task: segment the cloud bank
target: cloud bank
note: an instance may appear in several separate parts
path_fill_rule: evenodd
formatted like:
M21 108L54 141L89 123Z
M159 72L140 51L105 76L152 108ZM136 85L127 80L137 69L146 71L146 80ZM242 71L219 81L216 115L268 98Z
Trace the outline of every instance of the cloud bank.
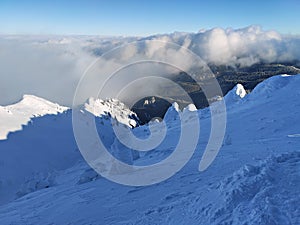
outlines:
M200 56L205 62L221 65L241 66L243 67L252 65L256 63L291 62L300 60L300 38L296 36L285 36L273 31L265 31L256 25L241 29L228 29L216 28L208 30L202 30L197 33L183 33L177 32L170 34L157 35L143 38L137 38L81 36L64 37L52 36L48 37L28 36L0 36L0 88L1 92L0 99L0 105L5 105L19 100L23 94L33 94L71 107L75 89L80 79L90 64L106 52L118 46L138 40L145 40L144 44L137 47L128 46L114 59L102 59L103 71L105 75L105 68L112 66L117 67L119 62L135 55L148 54L148 55L155 54L163 60L165 56L165 51L158 46L146 40L156 40L166 42L172 42L189 49ZM173 60L186 60L188 66L188 59L184 59L178 58Z
M209 30L203 30L196 33L175 33L168 35L162 35L158 37L151 37L153 38L157 38L168 41L175 42L190 49L200 56L207 62L222 65L222 64L236 66L250 66L256 63L265 62L263 63L280 62L288 62L296 60L300 60L300 52L297 50L300 46L300 38L296 36L284 36L274 31L264 31L258 26L252 26L241 29L228 29L216 28Z

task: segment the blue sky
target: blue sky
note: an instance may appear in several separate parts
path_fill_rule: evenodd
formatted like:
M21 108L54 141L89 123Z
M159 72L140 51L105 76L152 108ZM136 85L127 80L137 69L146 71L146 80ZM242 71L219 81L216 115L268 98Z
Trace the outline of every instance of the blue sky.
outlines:
M172 1L144 0L137 1L97 0L75 0L71 1L63 0L30 0L26 1L6 0L0 0L0 33L5 34L67 34L126 35L140 35L142 36L159 33L169 33L175 31L179 31L196 32L201 29L209 29L215 27L223 27L242 28L253 24L260 25L265 29L273 29L285 34L300 34L300 20L299 16L300 8L300 0L254 0L250 1L238 0L234 1L218 0L207 0L203 1L199 0L181 1L176 0Z

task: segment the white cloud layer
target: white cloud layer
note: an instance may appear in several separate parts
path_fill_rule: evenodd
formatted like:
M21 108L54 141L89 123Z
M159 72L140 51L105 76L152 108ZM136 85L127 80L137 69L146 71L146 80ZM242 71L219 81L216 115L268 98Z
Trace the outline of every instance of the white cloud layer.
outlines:
M254 26L241 29L226 29L216 28L195 33L176 33L140 38L104 37L92 37L80 36L74 37L0 36L0 88L1 92L0 97L0 105L8 104L19 100L23 94L33 94L63 104L70 106L72 104L73 96L77 84L87 67L99 56L113 48L136 40L157 40L176 43L195 52L207 62L217 64L248 66L261 62L288 62L300 60L300 38L295 36L283 36L274 31L263 31L260 27ZM125 61L129 57L142 54L152 55L156 55L163 60L166 52L152 42L145 42L145 44L137 47L131 46L125 47L121 54L115 60L106 61L104 58L102 63L105 74L105 67L117 66L119 61ZM188 65L188 59L181 59L179 58L175 60L186 60Z
M300 46L300 41L299 37L289 37L283 36L274 31L264 31L258 26L251 26L246 28L234 30L235 29L226 29L216 28L209 30L201 31L197 33L188 34L184 33L176 33L169 35L165 35L158 37L168 41L172 41L178 43L187 47L203 58L206 61L217 64L248 66L261 62L283 62L295 60L300 60L300 52L297 50Z

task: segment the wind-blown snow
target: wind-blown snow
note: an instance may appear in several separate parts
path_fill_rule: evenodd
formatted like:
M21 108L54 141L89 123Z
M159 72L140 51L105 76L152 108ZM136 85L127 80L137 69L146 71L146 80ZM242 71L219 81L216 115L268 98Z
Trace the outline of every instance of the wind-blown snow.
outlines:
M239 84L224 99L239 99L231 102L227 112L228 119L226 135L223 146L213 164L203 172L198 172L198 166L210 132L210 119L207 110L198 110L201 124L200 140L194 155L185 167L168 180L155 185L143 187L129 187L110 182L91 170L79 154L71 130L70 113L34 118L32 123L25 127L23 131L12 133L8 139L0 142L0 224L11 224L214 224L300 224L299 198L300 194L300 143L298 137L300 133L299 98L300 75L294 76L275 76L261 83L249 94L243 96L244 90ZM131 159L135 165L143 165L155 162L155 157L162 159L172 152L177 143L180 130L179 111L174 104L168 111L165 119L168 126L166 141L155 149ZM132 130L138 137L146 137L149 131L147 124ZM125 150L112 138L106 142L119 150ZM189 111L194 111L193 105L183 111L191 124L195 118L188 118ZM101 125L111 136L111 124L108 122ZM151 122L158 125L160 122Z
M251 224L297 224L297 221L300 221L300 215L297 211L298 208L295 203L300 201L300 192L299 188L300 182L299 178L300 160L300 151L295 151L271 157L265 160L262 160L253 165L247 164L220 182L215 191L216 196L223 205L218 208L211 207L209 203L205 209L210 216L209 221L218 224L225 220L229 221L234 224L246 223Z

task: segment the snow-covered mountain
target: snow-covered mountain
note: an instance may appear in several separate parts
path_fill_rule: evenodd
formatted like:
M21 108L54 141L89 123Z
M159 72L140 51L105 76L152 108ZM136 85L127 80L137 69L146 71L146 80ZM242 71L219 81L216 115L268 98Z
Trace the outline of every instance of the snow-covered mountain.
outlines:
M57 170L67 169L75 164L82 159L74 138L72 126L72 111L68 108L32 95L24 95L22 100L18 103L0 108L0 131L2 135L0 141L0 169L0 205L31 192L47 187L55 183L53 177ZM106 142L110 146L113 142L112 129L110 132L109 128L116 121L130 127L137 125L137 116L122 103L116 100L111 99L103 101L99 99L95 100L91 98L88 102L82 106L81 114L90 113L100 119L104 119L105 126L102 137L107 139Z
M33 123L24 126L22 131L12 133L7 140L0 141L0 224L171 224L300 224L299 206L300 197L300 138L300 118L298 114L300 110L299 97L300 74L295 76L275 76L259 84L250 94L246 94L242 86L238 84L225 98L227 106L227 128L224 142L216 159L208 169L202 172L198 172L198 166L210 134L210 114L208 109L198 110L201 130L199 142L193 156L186 166L172 177L165 181L154 185L142 187L133 187L116 184L101 177L86 164L79 152L72 133L71 110L57 115L48 115L32 119ZM167 157L176 146L180 132L179 112L188 123L192 123L196 118L188 116L196 109L191 105L181 113L174 103L166 114L167 133L164 141L155 149L147 153L139 154L132 162L137 165L152 164ZM95 100L86 105L86 111L99 116L107 114L109 107L104 101ZM149 124L132 129L137 137L145 138L149 133ZM104 120L105 135L112 135L111 122ZM122 145L112 138L105 142L122 151ZM155 120L153 132L159 132L160 123ZM106 110L98 109L94 105L106 105ZM125 110L125 124L129 124L126 116L132 114Z
M12 105L4 106L0 106L0 140L4 140L7 139L7 135L12 132L22 130L22 127L28 124L33 118L46 116L47 115L57 115L61 113L65 112L71 108L63 106L57 104L36 96L32 95L24 95L21 101ZM83 110L91 113L97 117L108 116L130 127L136 127L138 124L138 118L136 114L127 108L124 104L119 101L115 99L110 99L104 100L91 98L82 106Z
M15 104L7 106L0 106L0 140L6 139L9 132L13 132L16 131L21 130L23 125L27 125L30 120L35 117L40 117L46 115L56 115L65 111L69 109L68 108L48 101L44 99L31 95L24 95L21 101Z

